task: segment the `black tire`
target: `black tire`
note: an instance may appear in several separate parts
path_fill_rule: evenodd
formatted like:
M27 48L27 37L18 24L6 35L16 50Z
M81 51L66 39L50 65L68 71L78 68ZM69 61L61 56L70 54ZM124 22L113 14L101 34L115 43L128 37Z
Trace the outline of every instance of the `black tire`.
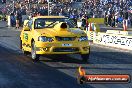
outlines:
M40 55L36 54L36 48L34 40L32 43L31 50L31 55L32 59L34 62L38 62L39 60Z
M20 44L19 48L22 49L22 41L20 37Z
M30 52L26 51L23 50L23 54L26 56L30 54Z
M87 62L89 58L89 54L81 54L82 60L82 61Z

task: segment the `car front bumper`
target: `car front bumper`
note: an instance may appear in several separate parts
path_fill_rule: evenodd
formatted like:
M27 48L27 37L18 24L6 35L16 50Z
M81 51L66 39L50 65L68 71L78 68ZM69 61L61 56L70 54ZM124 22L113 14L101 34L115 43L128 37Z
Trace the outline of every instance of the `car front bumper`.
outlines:
M36 45L36 54L86 54L90 53L90 47L88 43L89 42L79 42L81 43L75 42L76 43L70 42L53 42L55 43L49 42L46 43L38 42L34 45ZM64 46L65 45L67 46Z

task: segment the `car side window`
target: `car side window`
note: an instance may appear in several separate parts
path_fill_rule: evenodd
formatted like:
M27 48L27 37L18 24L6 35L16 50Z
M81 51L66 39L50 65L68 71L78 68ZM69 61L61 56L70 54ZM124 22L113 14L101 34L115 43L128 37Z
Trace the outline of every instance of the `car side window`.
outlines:
M45 20L35 20L35 27L33 28L37 29L40 29L45 28Z
M33 20L31 18L28 22L28 26L31 30L32 28Z

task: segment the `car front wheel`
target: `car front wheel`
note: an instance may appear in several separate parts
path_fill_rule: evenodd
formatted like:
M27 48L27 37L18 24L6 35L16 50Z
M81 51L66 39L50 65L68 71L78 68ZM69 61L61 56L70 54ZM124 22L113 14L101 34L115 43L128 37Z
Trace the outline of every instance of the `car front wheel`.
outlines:
M40 55L36 54L36 48L34 40L32 43L31 54L32 60L35 62L39 61L39 59Z

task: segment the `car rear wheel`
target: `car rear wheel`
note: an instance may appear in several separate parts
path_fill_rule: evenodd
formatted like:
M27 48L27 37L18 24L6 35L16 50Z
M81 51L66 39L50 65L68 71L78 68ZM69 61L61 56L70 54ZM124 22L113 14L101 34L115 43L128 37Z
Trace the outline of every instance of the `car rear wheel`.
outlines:
M87 62L89 58L89 54L81 54L82 60L82 61Z
M22 41L20 37L20 47L19 45L20 49L22 49Z
M23 54L27 56L28 55L31 53L27 51L25 51L23 49Z
M34 40L32 43L31 52L31 56L33 61L35 62L39 61L39 59L40 55L36 54L36 48Z

